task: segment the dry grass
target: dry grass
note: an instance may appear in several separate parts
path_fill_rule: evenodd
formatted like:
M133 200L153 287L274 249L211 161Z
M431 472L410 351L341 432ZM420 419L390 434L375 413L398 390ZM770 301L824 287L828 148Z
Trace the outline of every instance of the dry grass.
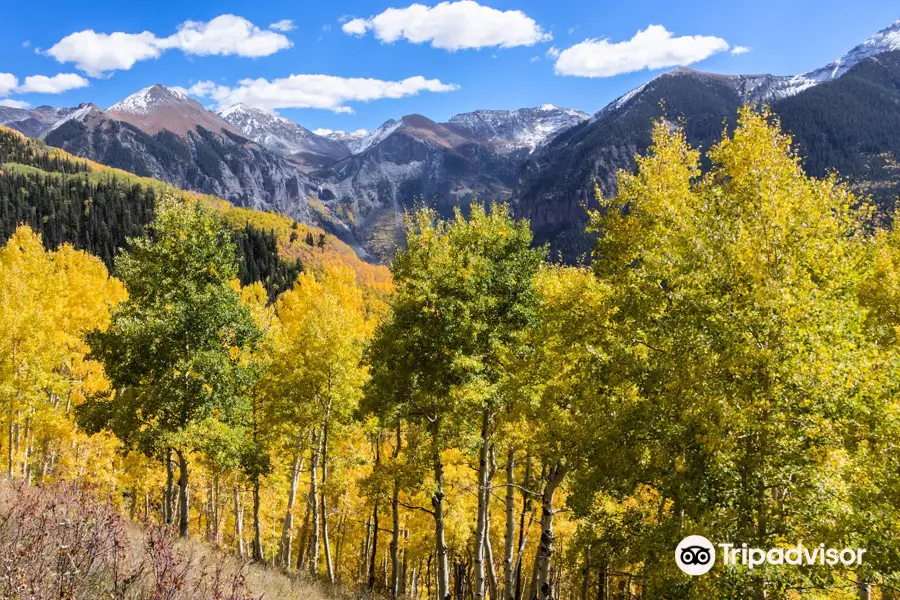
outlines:
M220 600L279 599L314 600L341 596L338 590L328 591L317 585L260 565L249 563L200 542L174 539L164 528L137 524L126 520L108 503L97 498L96 494L72 483L61 483L43 487L27 487L0 477L0 600L66 600L174 600L201 599Z

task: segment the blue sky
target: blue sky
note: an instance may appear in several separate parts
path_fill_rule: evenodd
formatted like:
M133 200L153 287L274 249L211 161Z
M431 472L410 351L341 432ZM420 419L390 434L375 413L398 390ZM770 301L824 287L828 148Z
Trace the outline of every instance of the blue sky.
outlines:
M4 14L0 38L0 97L10 104L69 106L90 100L104 108L152 82L191 89L205 106L240 99L272 109L313 129L353 130L374 128L387 119L418 112L439 121L461 112L482 108L507 109L550 103L592 112L671 66L652 68L665 62L690 62L693 68L714 72L796 74L824 65L900 17L896 0L868 0L848 8L846 2L757 0L751 4L717 1L478 0L437 10L435 0L410 10L412 0L218 2L91 2L21 2ZM750 49L735 55L735 47Z

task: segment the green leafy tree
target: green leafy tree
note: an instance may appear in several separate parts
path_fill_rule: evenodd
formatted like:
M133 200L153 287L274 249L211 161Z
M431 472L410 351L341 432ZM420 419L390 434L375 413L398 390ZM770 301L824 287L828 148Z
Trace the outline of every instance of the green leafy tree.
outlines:
M444 465L440 454L457 434L478 432L478 508L474 555L476 598L484 597L490 436L507 364L523 344L524 333L536 318L535 276L545 253L531 248L532 235L527 222L514 222L506 206L494 205L489 212L475 204L467 220L458 209L452 221L439 220L434 210L422 209L410 216L407 226L407 249L396 256L392 268L397 286L390 317L376 333L369 356L374 369L370 409L420 424L430 432L434 486L432 495L438 578L438 597L445 600L450 594L444 519Z
M128 300L114 310L110 327L105 331L92 333L89 340L93 356L103 361L115 392L112 397L93 400L84 406L79 418L88 430L108 428L128 446L135 446L152 455L176 453L179 469L179 531L182 536L188 535L189 453L202 445L202 431L214 429L221 438L221 428L209 426L208 421L221 422L239 439L252 414L247 392L255 380L255 370L248 353L261 336L248 308L242 304L235 282L237 271L234 243L214 213L195 202L164 198L156 208L156 216L145 237L132 240L132 250L119 256L116 272L128 289ZM220 440L216 446L229 447Z

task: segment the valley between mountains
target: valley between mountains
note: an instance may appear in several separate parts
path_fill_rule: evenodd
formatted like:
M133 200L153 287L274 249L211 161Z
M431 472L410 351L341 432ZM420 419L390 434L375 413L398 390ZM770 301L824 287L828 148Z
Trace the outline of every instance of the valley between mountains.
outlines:
M367 133L321 135L273 113L239 103L214 113L179 89L154 84L105 109L89 103L70 108L39 107L31 110L0 107L0 124L84 158L187 189L224 198L236 206L280 213L321 228L347 242L365 261L387 263L402 240L402 215L418 203L427 203L445 215L476 200L510 202L517 217L529 218L537 243L550 243L551 251L569 262L585 261L593 239L585 233L586 207L595 207L594 185L606 196L614 195L617 170L634 168L634 155L649 147L652 122L660 117L684 126L689 142L706 149L722 135L723 127L734 125L741 104L768 105L792 137L810 175L824 176L835 169L861 192L872 196L883 215L893 211L900 191L900 24L898 20L826 66L795 76L713 74L680 68L652 79L594 114L550 105L512 110L481 110L460 114L440 123L418 113L399 117Z

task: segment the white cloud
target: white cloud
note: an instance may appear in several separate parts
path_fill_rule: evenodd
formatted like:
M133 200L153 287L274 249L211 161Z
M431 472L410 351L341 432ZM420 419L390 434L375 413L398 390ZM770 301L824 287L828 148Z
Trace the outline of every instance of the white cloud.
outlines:
M521 11L515 10L502 11L479 4L473 0L462 0L454 2L442 2L432 7L416 4L403 8L389 8L383 12L367 19L355 18L344 23L342 28L345 33L360 36L371 30L381 42L393 43L401 38L413 43L430 43L432 47L453 51L472 48L529 46L552 39L534 20Z
M347 78L317 74L301 74L270 81L262 78L240 80L237 87L222 86L210 81L200 81L187 90L195 96L207 97L215 101L220 108L240 102L263 109L272 110L283 108L312 108L328 110L339 113L353 113L347 102L364 102L387 98L399 98L417 94L424 91L435 92L446 92L458 89L457 85L443 83L436 79L426 79L419 75L399 81L387 81L369 78Z
M17 77L10 73L0 73L0 97L6 96L18 87L18 81Z
M208 22L186 21L179 26L177 32L165 38L160 38L148 31L136 34L119 32L109 34L86 30L67 35L45 52L61 63L74 63L78 69L92 76L99 77L111 71L130 69L136 62L159 57L165 50L178 49L190 55L237 55L247 57L266 56L293 45L283 34L261 29L245 19L234 15L221 15Z
M537 62L541 60L541 56L539 55L535 55L537 56L533 56L530 60L531 63Z
M110 34L96 33L92 29L69 34L45 52L61 63L72 62L80 70L92 76L101 76L107 71L129 69L138 61L160 57L161 51L157 44L157 38L151 33L146 31L138 34L130 34L119 32Z
M6 98L8 99L0 99L0 106L15 108L24 109L29 107L29 103L25 101L16 100Z
M89 86L89 81L82 76L72 73L63 73L50 77L42 75L37 75L26 77L23 84L16 89L16 92L23 93L36 93L55 94L62 93L69 90L81 88Z
M326 128L319 128L314 130L313 129L313 133L320 136L327 136L333 134L344 135L348 135L356 137L360 137L365 136L369 131L365 129L359 129L349 133L349 134L343 130L334 130Z
M366 33L369 27L369 23L365 19L357 18L349 21L343 24L342 29L347 34L362 36Z
M289 19L283 19L269 25L269 29L282 32L288 32L294 30L296 27L293 21Z
M564 50L558 55L554 71L559 75L569 75L585 77L607 77L642 70L687 65L697 62L717 53L729 50L729 45L724 39L712 36L689 36L675 37L661 25L650 25L646 29L638 31L631 40L615 43L608 40L589 39Z
M26 40L21 43L22 48L28 48L31 46L31 42L28 40Z
M733 55L739 55L747 53L751 51L752 50L748 47L744 46L736 46L732 48L731 53Z
M558 58L561 52L556 46L551 46L545 53L545 57L554 59Z
M259 57L271 55L280 50L291 47L292 43L282 34L263 30L244 18L232 15L221 15L208 22L185 21L178 28L178 32L157 42L162 49L177 48L188 54L199 55L237 55L245 57Z

